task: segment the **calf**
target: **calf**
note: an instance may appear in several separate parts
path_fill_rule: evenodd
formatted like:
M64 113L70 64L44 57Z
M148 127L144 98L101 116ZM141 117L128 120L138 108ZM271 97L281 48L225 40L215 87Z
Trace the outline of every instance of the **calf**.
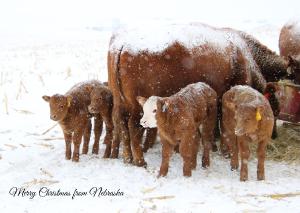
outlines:
M93 80L79 83L72 87L65 95L57 94L51 96L45 96L41 97L50 104L50 118L53 120L58 122L63 131L66 145L66 151L65 156L67 160L71 159L71 144L73 141L74 149L72 159L72 161L79 162L79 151L82 138L84 134L84 139L83 154L87 154L91 131L92 124L91 123L91 117L95 115L95 126L94 124L95 141L93 147L93 153L97 154L99 150L99 141L102 130L102 119L100 114L91 115L88 110L91 100L90 95L93 88L102 84L98 81Z
M204 148L202 160L202 167L206 168L210 165L209 158L209 154L214 137L214 130L217 113L217 94L211 87L204 83L198 82L200 83L191 84L182 89L177 93L169 97L161 98L163 97L152 96L148 99L141 97L137 97L137 101L143 106L144 114L140 122L142 126L152 128L157 126L162 144L162 161L159 173L159 176L166 176L168 172L169 160L173 151L175 146L179 144L179 151L184 161L183 168L183 176L191 176L191 170L196 168L198 147L201 135Z
M103 120L106 126L106 135L104 140L104 144L106 144L106 148L105 152L104 157L108 157L117 158L118 156L119 144L113 143L112 145L113 133L112 111L113 105L113 98L111 92L105 84L103 85L99 85L95 86L90 95L91 99L91 103L88 107L89 112L95 114L99 114ZM111 152L111 148L113 144L112 155Z
M271 137L274 121L274 116L270 105L267 99L257 91L248 86L236 86L233 87L223 95L222 102L222 138L221 136L222 143L228 146L231 157L231 169L233 170L237 169L239 165L238 160L238 154L241 153L241 163L240 180L245 182L248 178L248 160L250 155L249 142L253 141L258 143L257 154L258 159L257 174L257 179L261 180L265 179L264 166L266 146Z

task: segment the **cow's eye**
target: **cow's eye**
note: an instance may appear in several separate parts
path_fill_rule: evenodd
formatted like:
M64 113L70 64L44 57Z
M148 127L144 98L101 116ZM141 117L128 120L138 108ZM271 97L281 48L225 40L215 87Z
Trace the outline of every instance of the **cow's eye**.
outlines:
M155 109L154 108L153 113L156 113L157 110Z
M60 108L63 109L65 107L62 105L60 105Z

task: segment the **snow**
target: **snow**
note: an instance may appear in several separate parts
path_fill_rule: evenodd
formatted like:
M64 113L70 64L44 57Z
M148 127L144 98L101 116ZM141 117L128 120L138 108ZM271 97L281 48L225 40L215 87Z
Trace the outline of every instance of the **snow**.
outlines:
M235 90L236 92L235 96L235 100L239 100L243 106L251 106L256 107L260 105L264 105L266 103L266 99L263 97L261 93L249 86L245 85L238 85L233 87L232 86L231 90ZM246 96L244 94L250 94Z
M177 154L172 155L168 176L164 178L157 178L161 159L161 146L159 142L144 156L148 164L147 169L124 164L122 159L103 159L104 145L100 146L100 155L91 155L91 143L89 155L81 155L79 164L64 160L65 147L61 130L49 117L49 106L40 97L57 93L63 94L78 82L92 79L107 80L106 57L111 32L71 29L64 31L44 31L39 28L28 28L26 23L32 20L38 21L37 17L29 15L34 13L27 1L25 8L16 10L13 14L22 13L22 17L15 18L11 27L15 25L24 27L30 33L13 33L0 26L0 139L0 212L79 212L240 212L300 212L300 165L266 161L265 167L266 181L256 181L256 171L257 161L252 157L249 162L249 181L244 183L239 181L239 172L230 172L230 162L214 152L211 157L211 165L207 170L200 167L202 154L198 154L198 165L191 178L182 177L182 158ZM163 3L171 8L157 8L158 2L152 5L148 13L163 14L178 13L177 7L189 12L179 14L179 18L194 18L197 13L204 16L197 19L206 23L232 27L244 30L252 34L273 50L278 51L278 37L280 28L293 12L287 12L289 8L298 12L298 2L277 4L277 7L266 11L267 3L251 1L244 11L232 7L233 3L219 2L219 7L212 12L198 5L192 7L185 1L177 5L173 2ZM110 191L124 191L124 196L109 197L105 196L96 197L86 196L71 198L74 191L88 191L94 187L102 187ZM45 26L59 24L59 18L52 20L57 8L62 16L67 16L65 5L69 6L70 1L65 3L61 6L46 4L44 10L38 12L41 16L49 10L48 17L42 17L43 22L47 18ZM106 10L106 14L111 14L106 7L88 5L92 10L92 15L80 15L82 6L77 4L69 20L89 19ZM22 187L37 193L33 199L19 196L14 197L8 193L12 187ZM41 187L47 187L52 191L70 192L71 196L53 196L41 197L37 194ZM138 11L133 7L126 13L121 13L128 2L124 2L113 14L121 14L123 18L127 15L143 15L143 10ZM1 21L8 22L9 18L2 15L11 13L6 7L1 7ZM238 3L238 8L245 7L244 3ZM206 4L216 5L215 0ZM264 13L252 14L263 9ZM242 18L238 18L242 13L247 14ZM68 19L61 22L69 25ZM156 39L156 32L150 32ZM274 1L269 1L270 5L275 5ZM230 12L229 8L234 8L234 12ZM16 1L8 1L18 5ZM29 0L33 4L37 1Z
M246 45L237 34L215 29L205 24L197 23L191 23L193 24L185 23L178 24L170 23L158 23L151 25L143 25L136 27L128 27L119 29L115 34L115 38L111 46L111 51L119 51L123 45L123 50L131 53L136 54L142 51L146 51L153 53L161 52L174 43L178 42L190 50L201 45L209 44L213 46L215 50L220 53L225 54L226 49L232 42L242 49L246 49ZM149 36L149 35L155 31L155 36ZM204 51L211 51L205 49Z
M300 34L300 19L294 19L296 18L289 20L286 24L287 27L292 26L291 31L292 29L292 33L293 31L295 35L299 36Z

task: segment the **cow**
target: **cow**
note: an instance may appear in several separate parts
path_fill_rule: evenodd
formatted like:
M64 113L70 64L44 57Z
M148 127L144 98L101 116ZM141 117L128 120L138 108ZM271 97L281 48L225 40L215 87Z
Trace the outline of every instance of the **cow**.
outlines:
M300 21L293 21L286 23L282 28L280 32L279 41L279 45L280 55L286 58L289 62L290 71L293 76L294 74L294 83L299 84L300 84Z
M129 162L133 159L133 164L140 166L146 166L140 144L143 130L139 123L142 113L142 109L136 100L137 96L149 97L154 96L168 97L176 93L187 85L196 82L205 82L215 90L218 96L219 108L223 93L235 85L250 85L262 93L268 80L279 79L287 75L287 62L258 42L248 39L236 30L220 29L203 24L179 24L177 25L155 26L150 29L136 29L119 31L112 36L108 53L108 83L114 98L113 117L118 126L114 131L120 133L124 144L123 155L125 162ZM259 54L266 54L269 59L264 61L264 57ZM157 33L157 36L153 36L153 32Z

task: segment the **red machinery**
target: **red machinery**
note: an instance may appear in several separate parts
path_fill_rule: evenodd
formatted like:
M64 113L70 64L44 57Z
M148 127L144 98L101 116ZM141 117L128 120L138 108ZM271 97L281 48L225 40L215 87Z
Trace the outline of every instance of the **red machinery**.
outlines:
M281 108L279 116L279 119L291 122L296 123L300 122L300 85L295 84L286 82L278 82L277 84L279 87L280 106Z

